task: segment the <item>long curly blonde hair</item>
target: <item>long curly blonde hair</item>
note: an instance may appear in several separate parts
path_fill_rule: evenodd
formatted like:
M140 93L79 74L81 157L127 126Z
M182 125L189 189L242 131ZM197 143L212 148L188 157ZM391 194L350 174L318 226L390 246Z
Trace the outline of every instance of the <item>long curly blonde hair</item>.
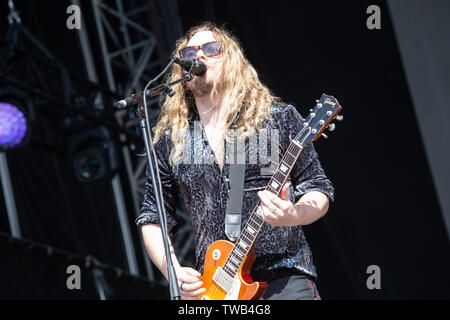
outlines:
M226 29L207 21L188 30L185 36L177 40L175 48L171 57L178 57L179 50L185 47L191 38L200 31L211 31L215 39L222 43L222 52L223 60L220 81L215 80L211 93L211 99L216 94L219 86L224 89L224 99L229 103L225 112L225 129L230 128L239 113L239 116L234 126L239 128L239 139L246 139L255 132L270 115L270 108L273 103L279 101L261 81L255 69L245 57L241 46L237 39ZM162 105L158 121L153 129L154 135L154 143L156 143L166 131L170 132L172 144L169 160L172 165L177 163L183 158L186 134L189 129L188 114L196 109L195 102L192 92L188 90L184 82L176 91L175 95L171 97L166 97L161 101ZM183 71L181 67L174 64L170 70L165 80L168 83L182 77Z

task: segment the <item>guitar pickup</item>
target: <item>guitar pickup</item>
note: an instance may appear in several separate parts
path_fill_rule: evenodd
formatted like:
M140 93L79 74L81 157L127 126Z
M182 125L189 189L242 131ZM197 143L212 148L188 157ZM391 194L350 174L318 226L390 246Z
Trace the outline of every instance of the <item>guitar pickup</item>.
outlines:
M234 278L230 277L227 273L226 275L225 271L220 267L219 266L213 276L213 281L218 285L228 294L230 294L233 287L234 282Z

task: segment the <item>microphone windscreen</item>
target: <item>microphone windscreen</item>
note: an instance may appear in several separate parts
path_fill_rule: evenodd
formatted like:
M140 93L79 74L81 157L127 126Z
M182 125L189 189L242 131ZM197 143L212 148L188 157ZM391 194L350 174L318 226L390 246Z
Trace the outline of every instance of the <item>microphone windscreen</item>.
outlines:
M206 73L207 69L206 65L201 61L196 60L194 63L193 72L196 76L200 76Z

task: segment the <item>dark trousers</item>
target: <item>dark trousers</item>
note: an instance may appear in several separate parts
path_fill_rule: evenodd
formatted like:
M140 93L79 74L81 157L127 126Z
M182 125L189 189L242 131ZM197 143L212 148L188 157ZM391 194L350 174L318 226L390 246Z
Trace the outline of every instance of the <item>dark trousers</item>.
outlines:
M252 277L256 281L268 281L268 287L261 300L321 300L315 283L313 279L297 272L292 272L289 270L284 270L281 272L269 272L269 275L260 273Z

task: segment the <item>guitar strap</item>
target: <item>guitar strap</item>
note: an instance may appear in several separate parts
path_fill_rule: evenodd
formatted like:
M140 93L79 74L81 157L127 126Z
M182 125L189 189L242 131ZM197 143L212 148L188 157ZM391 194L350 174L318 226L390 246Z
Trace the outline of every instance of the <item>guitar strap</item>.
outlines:
M242 219L241 216L243 200L243 195L245 172L245 143L241 143L238 141L230 145L232 147L229 153L230 159L232 160L230 165L229 178L224 177L228 192L227 195L227 201L225 221L225 233L230 241L235 242L239 237L241 230L241 223Z

